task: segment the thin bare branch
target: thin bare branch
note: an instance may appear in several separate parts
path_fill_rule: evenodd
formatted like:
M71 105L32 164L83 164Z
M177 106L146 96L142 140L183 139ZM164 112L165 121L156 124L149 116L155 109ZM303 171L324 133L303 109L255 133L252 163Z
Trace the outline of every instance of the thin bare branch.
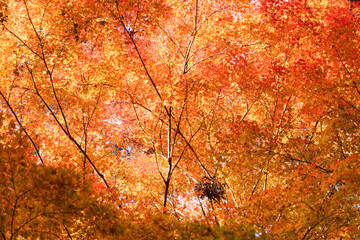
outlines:
M315 124L314 129L314 131L312 131L311 135L307 144L306 145L306 146L303 152L305 152L309 146L313 138L317 128L317 126L321 119L321 117L319 117Z
M247 116L251 109L252 108L248 106L248 103L246 103L247 110L246 111L242 118L238 124L239 125L243 122L246 116Z
M259 174L259 176L253 187L251 194L252 195L253 195L262 177L263 173L264 168L263 170L262 168ZM250 196L249 201L251 197L252 196Z
M122 26L124 30L127 34L131 41L134 47L136 52L148 78L157 94L161 101L163 99L155 83L155 82L150 74L142 57L135 41L133 35L126 26L126 25L123 20L124 18L125 17L121 16L118 4L116 1L116 6L118 11L118 15L113 12L112 10L108 9L111 14L112 14L114 18L118 20L118 21Z
M106 187L110 188L104 176L96 167L86 152L82 147L72 136L64 127L63 124L61 124L59 120L53 111L45 100L40 93L37 87L32 70L31 70L27 64L26 65L28 70L30 74L34 87L35 91L37 95L55 120L57 124L61 129L76 146L85 157L90 164L93 169L96 173L99 176L106 186Z
M32 145L35 150L38 157L42 164L44 164L44 162L42 158L38 148L32 138L29 134L25 128L22 124L17 115L11 106L9 102L5 97L3 93L0 90L0 94L3 99L10 110L12 114L22 130L23 130L25 134L30 141Z
M292 96L289 96L288 100L284 107L281 117L279 122L277 131L275 136L275 140L277 138L280 132L280 129L285 115L287 108ZM274 114L275 116L275 112L274 110Z
M252 44L248 44L238 47L226 50L216 53L204 58L203 59L198 61L194 63L189 67L186 69L185 73L186 73L192 68L198 64L207 60L213 57L227 53L235 50L240 49L244 47L251 46L259 44L260 43L256 43Z
M182 56L184 59L185 57L185 56L182 51L180 47L175 41L165 30L166 29L164 29L159 25L157 25L166 35L175 46Z

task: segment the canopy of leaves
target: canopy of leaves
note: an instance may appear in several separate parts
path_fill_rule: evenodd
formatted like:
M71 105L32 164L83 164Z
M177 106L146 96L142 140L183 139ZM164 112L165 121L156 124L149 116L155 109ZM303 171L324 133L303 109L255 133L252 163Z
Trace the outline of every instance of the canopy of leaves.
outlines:
M298 0L62 0L0 0L0 190L0 239L300 239L357 239L360 228L360 125L360 1Z

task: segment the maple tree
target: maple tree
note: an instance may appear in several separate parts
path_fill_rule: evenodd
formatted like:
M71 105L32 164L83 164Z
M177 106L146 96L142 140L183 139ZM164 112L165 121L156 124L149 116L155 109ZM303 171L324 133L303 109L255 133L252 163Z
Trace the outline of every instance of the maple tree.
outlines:
M269 0L213 0L0 0L0 54L1 107L0 114L0 183L1 187L0 238L7 239L33 238L46 239L254 239L357 239L360 230L359 199L360 50L359 1Z

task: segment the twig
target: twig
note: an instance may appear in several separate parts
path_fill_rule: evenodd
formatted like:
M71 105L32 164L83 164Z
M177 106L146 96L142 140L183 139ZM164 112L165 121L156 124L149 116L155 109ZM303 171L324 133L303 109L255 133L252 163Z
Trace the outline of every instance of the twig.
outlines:
M11 106L9 102L5 97L1 91L0 90L0 94L3 99L10 110L12 114L22 130L23 130L26 136L27 136L36 152L36 153L42 164L44 164L44 162L40 154L39 150L36 145L35 143L25 128L22 124L17 116L17 115Z

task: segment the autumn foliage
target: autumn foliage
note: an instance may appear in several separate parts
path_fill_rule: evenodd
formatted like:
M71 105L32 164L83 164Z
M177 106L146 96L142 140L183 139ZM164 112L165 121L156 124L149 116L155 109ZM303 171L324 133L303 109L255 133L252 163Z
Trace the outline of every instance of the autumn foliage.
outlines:
M297 0L7 0L0 1L0 239L293 239L358 239L360 229L360 1Z

